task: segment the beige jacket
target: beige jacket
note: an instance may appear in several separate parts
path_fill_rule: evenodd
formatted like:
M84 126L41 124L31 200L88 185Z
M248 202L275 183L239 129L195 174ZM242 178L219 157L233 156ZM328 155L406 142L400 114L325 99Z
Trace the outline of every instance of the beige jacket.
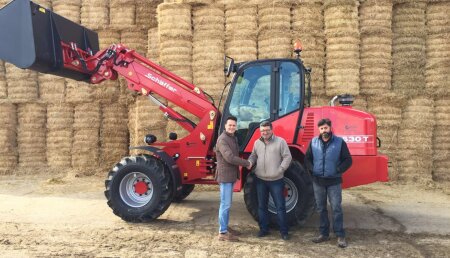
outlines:
M252 153L248 159L253 165L253 168L257 177L264 180L269 181L274 181L283 178L285 170L289 167L292 160L292 157L290 151L286 142L283 138L273 135L266 145L262 138L261 138L255 142Z

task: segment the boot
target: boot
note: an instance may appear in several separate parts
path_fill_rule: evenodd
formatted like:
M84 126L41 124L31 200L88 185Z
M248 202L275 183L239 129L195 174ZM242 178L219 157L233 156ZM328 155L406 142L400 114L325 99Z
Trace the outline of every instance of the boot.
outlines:
M226 241L235 242L239 241L239 238L238 237L233 235L229 232L223 234L221 233L219 233L218 240L221 241Z

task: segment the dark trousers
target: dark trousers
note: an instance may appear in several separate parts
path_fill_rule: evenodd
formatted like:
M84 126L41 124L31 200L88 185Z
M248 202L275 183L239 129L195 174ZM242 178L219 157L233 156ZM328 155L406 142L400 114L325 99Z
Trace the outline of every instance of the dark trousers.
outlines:
M268 210L269 192L276 206L278 223L280 230L280 234L288 234L288 228L286 214L285 202L285 198L283 193L284 189L284 180L280 179L275 181L266 181L256 177L256 183L258 202L258 208L259 226L261 231L268 232L269 230L269 212Z
M343 213L341 205L342 201L342 188L341 184L339 184L328 186L324 186L320 185L313 181L313 185L315 198L316 202L316 209L320 216L320 225L319 229L321 235L329 236L330 224L328 216L327 203L327 197L328 197L332 211L333 223L333 231L337 237L345 237L345 232L343 228Z

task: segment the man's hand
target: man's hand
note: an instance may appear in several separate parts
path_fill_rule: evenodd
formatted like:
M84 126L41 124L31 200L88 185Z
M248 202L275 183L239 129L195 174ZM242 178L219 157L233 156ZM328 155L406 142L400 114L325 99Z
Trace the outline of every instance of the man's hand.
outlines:
M248 170L252 170L251 169L253 165L252 162L248 160L250 164L246 167Z

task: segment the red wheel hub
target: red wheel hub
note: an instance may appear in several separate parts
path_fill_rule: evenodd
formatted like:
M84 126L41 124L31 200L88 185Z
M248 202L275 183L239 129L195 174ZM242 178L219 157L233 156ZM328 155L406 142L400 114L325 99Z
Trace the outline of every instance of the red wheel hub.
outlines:
M288 195L288 188L285 187L283 191L284 198L285 197L289 196Z
M148 188L147 184L143 181L139 181L135 183L134 188L135 192L140 195L141 195L145 194L148 190Z

